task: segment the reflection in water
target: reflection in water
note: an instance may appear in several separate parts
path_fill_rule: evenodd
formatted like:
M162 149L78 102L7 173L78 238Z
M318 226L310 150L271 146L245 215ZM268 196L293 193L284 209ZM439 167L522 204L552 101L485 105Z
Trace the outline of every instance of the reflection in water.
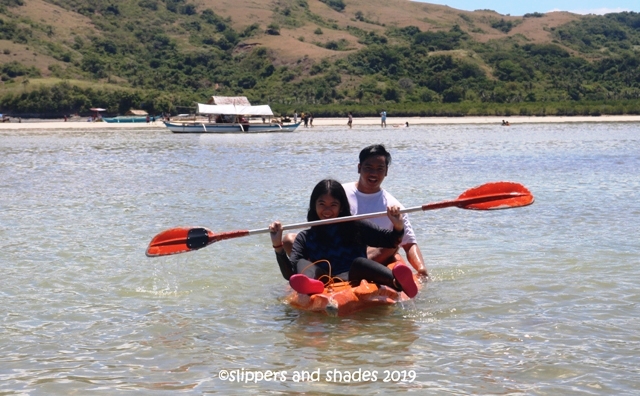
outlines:
M318 314L301 312L297 315L290 325L283 329L291 348L304 347L317 347L319 352L323 350L334 350L346 352L357 350L363 346L380 350L390 347L399 348L406 351L418 337L416 325L410 320L404 320L402 308L394 307L377 307L342 318L333 318Z
M360 394L363 386L375 384L378 389L398 389L400 382L402 388L423 388L419 377L422 370L418 363L426 357L415 348L415 344L420 338L420 326L407 316L408 311L398 306L386 307L382 306L345 317L337 318L285 308L285 316L278 321L284 340L275 344L275 348L283 348L288 361L284 368L290 377L298 375L311 375L309 382L323 386L326 392L331 392L331 386L337 386L335 394ZM390 380L393 375L394 381Z

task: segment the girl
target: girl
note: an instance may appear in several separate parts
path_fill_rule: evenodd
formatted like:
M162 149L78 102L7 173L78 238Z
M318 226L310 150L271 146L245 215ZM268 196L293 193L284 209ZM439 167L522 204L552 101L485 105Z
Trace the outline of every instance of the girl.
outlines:
M369 222L363 220L316 226L298 233L292 248L291 258L287 257L282 244L282 225L278 220L269 226L273 245L282 275L289 281L292 288L302 294L315 294L324 292L324 283L317 279L327 277L337 277L358 284L364 279L368 281L387 286L399 291L403 291L412 299L418 292L411 269L407 265L397 264L392 271L385 266L366 258L366 246L394 248L398 246L404 234L404 225L398 206L387 208L387 214L394 226L394 230L384 230ZM350 206L343 187L339 182L326 178L316 185L311 195L307 220L312 221L350 216Z

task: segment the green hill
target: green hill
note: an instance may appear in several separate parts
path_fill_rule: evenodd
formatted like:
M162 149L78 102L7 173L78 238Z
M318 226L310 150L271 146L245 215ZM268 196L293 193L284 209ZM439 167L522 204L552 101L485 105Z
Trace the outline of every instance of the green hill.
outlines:
M505 16L489 10L466 12L443 6L400 0L109 0L0 0L0 110L6 113L54 116L86 111L93 106L107 107L110 113L123 113L130 108L143 108L152 112L186 112L212 95L244 95L257 104L269 103L278 112L310 110L319 116L343 115L350 110L361 115L377 114L382 106L397 115L570 114L640 113L640 14L631 12L593 16L558 13Z

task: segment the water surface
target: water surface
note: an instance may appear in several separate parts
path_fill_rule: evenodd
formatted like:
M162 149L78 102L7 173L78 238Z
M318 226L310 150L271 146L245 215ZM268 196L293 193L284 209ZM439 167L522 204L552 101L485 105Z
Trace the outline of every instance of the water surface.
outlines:
M384 394L406 390L428 394L636 394L640 388L640 297L638 293L640 257L640 143L638 123L603 124L517 125L507 128L484 125L426 126L387 129L318 127L294 133L231 135L175 135L162 128L138 130L28 130L0 131L0 394L111 394L120 389L148 393L288 394L305 391L320 394ZM144 251L154 234L174 226L199 225L218 231L263 228L277 218L286 224L304 221L311 189L321 178L332 177L344 182L357 180L357 153L371 143L384 143L394 156L385 187L408 207L457 197L467 189L489 181L510 180L525 184L536 196L536 204L525 208L487 212L445 209L410 215L432 279L414 302L337 319L298 311L281 302L288 289L278 270L267 234L219 242L194 253L153 259L145 258ZM288 372L284 378L248 382L249 375L265 375L269 372ZM376 379L346 382L346 373L356 378L358 372L377 373ZM242 383L220 379L221 369L244 376ZM295 382L293 374L320 374L317 381Z

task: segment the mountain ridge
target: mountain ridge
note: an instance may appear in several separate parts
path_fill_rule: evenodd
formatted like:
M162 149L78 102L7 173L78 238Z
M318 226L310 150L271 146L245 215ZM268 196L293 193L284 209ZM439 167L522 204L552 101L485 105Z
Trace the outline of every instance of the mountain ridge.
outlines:
M370 112L381 103L402 105L410 111L440 103L476 103L476 107L507 103L520 104L522 113L533 103L593 100L631 100L640 96L640 78L634 70L640 50L640 14L622 13L598 17L559 12L518 16L501 15L491 10L463 11L440 5L399 0L133 0L108 1L86 0L0 0L0 61L2 77L2 108L42 111L47 105L60 111L85 109L90 101L103 100L115 112L134 104L169 112L215 93L222 95L244 95L278 107L298 103L309 106L354 106ZM57 100L33 99L35 89L43 96L74 96L62 106Z
M317 37L312 31L324 27L321 42L345 39L353 43L354 51L363 47L357 44L358 38L344 31L348 25L370 31L383 32L386 26L416 26L425 32L449 29L457 23L463 28L484 30L469 33L474 40L481 42L522 35L531 43L545 43L553 40L548 30L581 17L567 12L554 12L544 15L543 19L505 16L489 10L463 11L440 5L402 0L350 0L344 12L338 12L319 1L308 1L310 12L321 17L329 23L335 23L341 30L335 30L321 26L326 24L317 20L305 21L298 27L282 25L278 36L264 34L248 39L242 44L262 45L274 51L274 58L285 64L294 62L306 56L314 60L330 57L342 57L351 51L336 52L316 46L311 40ZM15 7L15 13L22 18L29 18L52 27L55 31L54 42L72 42L73 37L86 37L90 34L103 35L89 17L44 0L22 0L23 6ZM279 7L286 7L296 2L261 0L201 0L194 3L198 9L209 9L230 20L232 26L240 31L255 23L265 27L274 21L283 20L277 16ZM48 65L59 63L50 59L39 61L27 55L33 46L12 45L0 39L0 46L9 49L16 59L26 65L39 67L44 76L50 76ZM504 33L488 26L491 19L524 20L509 32ZM355 12L362 12L364 21L371 21L376 23L353 20ZM0 62L7 62L12 58L0 55ZM381 10L381 15L374 14L374 10ZM300 41L301 36L306 38L305 42ZM461 15L467 16L466 21Z

